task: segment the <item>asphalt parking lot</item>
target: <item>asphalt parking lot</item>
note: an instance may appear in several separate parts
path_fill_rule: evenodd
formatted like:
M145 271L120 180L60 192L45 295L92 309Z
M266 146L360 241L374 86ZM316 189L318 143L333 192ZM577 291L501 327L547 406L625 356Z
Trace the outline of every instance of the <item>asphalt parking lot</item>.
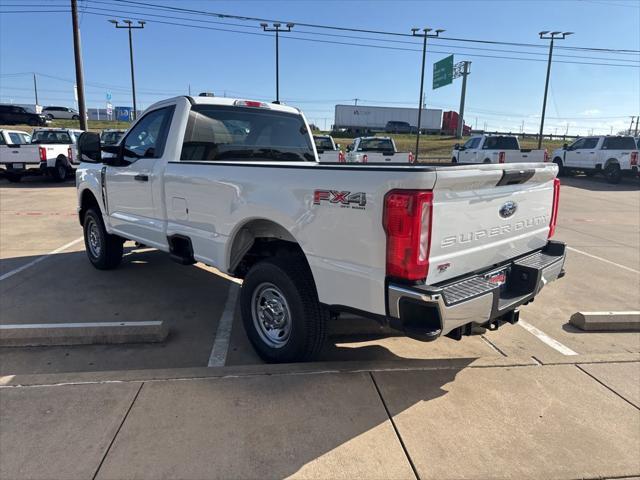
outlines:
M142 344L0 348L0 383L4 401L0 477L46 477L45 459L69 455L77 461L49 465L59 478L157 478L168 475L183 478L254 478L267 464L273 477L360 478L598 478L640 475L640 332L585 333L568 324L574 311L640 311L640 186L630 178L613 187L600 178L573 177L563 179L557 239L568 243L567 276L543 290L534 303L522 308L521 323L457 342L446 338L426 344L395 335L362 318L348 317L332 322L330 340L317 364L263 366L246 339L234 300L239 284L204 265L180 266L160 252L130 244L121 268L107 272L95 271L86 258L75 208L74 183L54 184L36 177L14 185L0 179L0 324L164 321L171 331L165 342ZM41 421L50 406L33 387L48 388L49 402L57 402L57 420ZM204 453L217 460L215 476L200 456ZM55 438L72 438L82 430L82 436L54 449ZM28 453L45 451L38 459L26 461ZM177 432L174 440L165 442L168 431ZM318 440L304 443L311 431ZM223 417L235 418L231 425L221 422ZM99 411L101 422L90 421ZM53 441L47 428L57 432ZM8 437L16 444L6 448ZM438 439L426 449L428 439Z

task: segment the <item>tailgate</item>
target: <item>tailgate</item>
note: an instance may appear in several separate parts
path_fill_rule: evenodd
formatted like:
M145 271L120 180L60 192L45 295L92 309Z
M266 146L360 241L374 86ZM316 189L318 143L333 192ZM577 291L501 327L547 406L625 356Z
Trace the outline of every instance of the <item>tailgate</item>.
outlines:
M557 172L556 165L522 164L517 167L502 165L477 165L438 169L436 183L433 189L433 215L427 284L432 284L484 269L544 246L547 242L553 199L553 181Z

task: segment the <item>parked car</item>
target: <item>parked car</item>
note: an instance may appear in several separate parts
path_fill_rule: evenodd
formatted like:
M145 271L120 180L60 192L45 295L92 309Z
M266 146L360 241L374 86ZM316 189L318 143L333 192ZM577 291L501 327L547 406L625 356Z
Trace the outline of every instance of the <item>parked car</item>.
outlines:
M0 124L8 125L13 124L21 124L33 126L43 126L47 124L47 120L46 116L29 111L24 107L13 105L0 105Z
M413 163L415 159L411 151L404 153L398 152L394 141L391 137L373 136L371 137L358 137L347 147L346 162L351 163Z
M70 129L36 128L32 135L30 144L22 144L0 145L0 168L4 169L6 178L12 182L19 182L22 177L29 175L47 174L57 181L64 181L78 164L75 144L82 131Z
M415 133L417 129L411 126L408 122L398 121L388 121L385 127L385 132L388 133L402 134L405 133Z
M477 135L472 137L463 145L456 144L452 153L452 163L518 163L543 162L547 160L547 151L543 150L521 149L517 137L513 136L507 136Z
M619 183L624 174L638 175L638 145L632 136L592 136L578 139L570 145L566 144L560 149L555 150L552 155L553 161L559 168L560 176L570 171L582 171L590 176L601 172L610 183Z
M125 134L126 130L122 129L106 129L102 131L100 137L101 143L104 145L117 145Z
M340 145L335 143L333 138L329 135L315 135L313 136L319 160L322 163L345 163L345 154L340 150Z
M0 145L14 145L31 144L31 135L25 131L0 129Z
M48 106L43 108L42 113L49 119L70 119L75 120L79 119L79 112L73 108L56 106Z
M122 261L124 240L133 240L168 253L180 264L202 262L243 280L240 296L241 316L250 341L262 358L275 363L312 359L322 349L328 317L354 311L392 326L415 338L427 341L446 335L459 339L478 325L493 328L518 321L519 307L531 301L544 286L564 274L565 244L551 240L556 227L559 193L554 163L523 164L517 170L504 165L325 165L318 163L307 121L298 109L283 105L216 97L177 97L154 104L137 119L118 146L101 147L98 133L86 132L79 141L82 162L76 173L79 220L83 227L87 257L96 269L113 269ZM244 124L244 134L231 134L233 125Z

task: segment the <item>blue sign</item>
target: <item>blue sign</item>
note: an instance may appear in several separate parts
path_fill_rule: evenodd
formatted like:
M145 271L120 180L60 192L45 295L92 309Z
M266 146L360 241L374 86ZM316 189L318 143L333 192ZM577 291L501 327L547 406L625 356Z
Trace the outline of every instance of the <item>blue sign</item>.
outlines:
M132 107L128 107L116 106L115 109L115 114L116 120L128 122L131 121L132 115Z
M110 102L112 99L112 93L110 92L106 92L106 98L107 102Z

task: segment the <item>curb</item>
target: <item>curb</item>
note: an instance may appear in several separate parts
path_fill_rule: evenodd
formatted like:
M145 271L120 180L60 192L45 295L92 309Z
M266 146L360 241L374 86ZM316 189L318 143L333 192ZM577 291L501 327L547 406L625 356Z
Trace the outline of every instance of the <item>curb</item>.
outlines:
M572 325L584 331L604 331L619 332L640 331L640 311L634 311L612 312L577 312L572 315L569 322Z

